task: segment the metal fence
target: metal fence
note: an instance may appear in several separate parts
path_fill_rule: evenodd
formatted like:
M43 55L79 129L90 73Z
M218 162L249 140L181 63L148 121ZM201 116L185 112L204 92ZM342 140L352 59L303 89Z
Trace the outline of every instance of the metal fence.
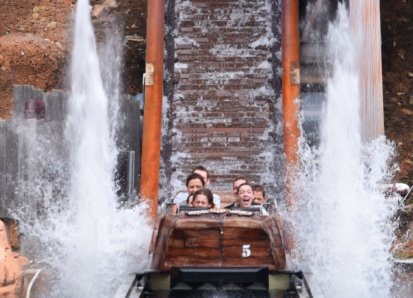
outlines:
M0 120L0 218L13 217L13 212L17 212L22 208L33 217L37 217L42 210L42 206L46 206L58 198L61 193L66 191L68 175L67 170L68 166L69 147L64 135L64 128L69 97L69 93L57 90L47 93L28 85L16 85L13 90L14 98L14 119ZM120 187L118 194L121 200L135 200L135 194L139 193L140 173L141 115L140 102L132 96L124 95L119 100L118 126L116 139L116 143L119 151L118 164L114 177L117 181ZM30 118L25 117L25 105L32 99L40 100L44 105L46 111L44 119Z

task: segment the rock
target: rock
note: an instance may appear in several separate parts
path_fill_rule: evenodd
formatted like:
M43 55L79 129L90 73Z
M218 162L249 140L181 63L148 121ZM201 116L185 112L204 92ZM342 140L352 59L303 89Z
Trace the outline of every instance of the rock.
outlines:
M92 18L98 18L107 13L111 10L116 8L119 6L117 2L113 0L107 0L102 4L97 4L95 5L91 14Z
M64 50L63 46L58 42L57 41L54 43L59 49Z
M413 115L413 111L411 110L410 110L403 108L402 111L405 115Z
M128 41L135 42L143 42L146 40L143 37L139 36L137 36L136 34L132 36L127 35L126 37L125 35L125 39Z
M412 161L409 159L405 160L404 159L404 164L406 164L412 166L413 166L413 161Z
M20 297L19 294L19 290L17 290L17 288L15 284L9 284L11 285L7 285L0 287L0 297L5 298L15 298Z
M114 9L114 8L118 8L119 5L118 4L115 0L106 0L103 4L104 6Z
M36 88L46 89L50 86L55 86L59 79L58 72L65 58L65 52L57 46L54 46L49 42L37 35L31 34L19 34L13 34L0 36L0 52L3 58L0 74L0 91L2 95L0 99L0 108L9 113L13 105L12 98L12 94L13 85L18 84L25 84L32 85ZM3 118L7 114L1 110ZM24 51L24 56L21 55Z
M105 10L107 8L102 5L96 4L98 5L95 5L91 14L92 18L96 18L100 17L103 13Z
M411 258L413 257L413 240L411 240L404 242L397 240L393 245L393 246L391 249L392 252L395 257L398 258L404 259Z
M57 27L57 23L55 22L50 22L44 29L45 32L55 30Z
M0 220L0 279L6 287L13 286L8 288L6 292L14 293L18 293L20 291L22 274L23 274L22 265L27 265L28 261L26 258L22 257L15 253L13 253L8 240L6 230L4 223ZM2 288L4 287L0 287L0 295Z

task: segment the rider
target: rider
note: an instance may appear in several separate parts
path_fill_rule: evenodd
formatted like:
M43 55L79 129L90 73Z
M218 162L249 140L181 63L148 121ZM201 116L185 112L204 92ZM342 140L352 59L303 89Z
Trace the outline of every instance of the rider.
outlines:
M177 204L183 203L187 201L188 196L198 190L205 187L205 183L202 176L196 173L192 173L187 177L186 182L187 192L182 192L177 195L174 199L173 202ZM180 194L186 194L184 195L178 195Z
M234 203L226 207L230 209L235 208L247 208L251 207L254 198L251 184L247 183L243 183L238 186L238 187L236 191L236 195L238 200Z
M237 193L238 188L241 184L248 183L249 183L248 179L245 177L241 176L236 178L233 180L233 191L235 199L238 200Z
M212 192L208 189L206 188L202 188L204 189L197 190L193 195L193 204L192 202L193 207L198 207L215 208L215 206L213 202L213 196Z
M205 167L201 166L198 166L193 169L191 173L195 173L199 174L202 178L204 182L204 187L208 187L210 183L210 179L209 172ZM176 203L180 204L180 203L185 201L187 198L189 194L188 192L179 192L174 199L174 203ZM213 199L215 206L219 208L221 200L219 195L215 194L213 194Z
M266 196L264 188L260 185L253 185L253 187L252 188L254 197L253 204L257 204L260 205L266 202L267 199Z

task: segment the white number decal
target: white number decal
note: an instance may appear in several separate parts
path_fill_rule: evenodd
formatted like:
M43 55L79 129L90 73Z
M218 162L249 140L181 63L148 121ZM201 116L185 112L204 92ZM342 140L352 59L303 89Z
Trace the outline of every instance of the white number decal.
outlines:
M250 246L249 244L247 245L243 245L242 257L249 257L251 254Z

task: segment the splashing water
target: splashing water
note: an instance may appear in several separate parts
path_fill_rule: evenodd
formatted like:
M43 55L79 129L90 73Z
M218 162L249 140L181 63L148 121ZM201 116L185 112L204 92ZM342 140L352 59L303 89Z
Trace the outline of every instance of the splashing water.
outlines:
M296 262L302 266L307 266L317 276L326 297L390 297L391 281L391 264L389 250L393 236L393 227L390 218L394 211L394 206L386 205L384 196L380 191L380 185L390 180L395 168L389 168L388 164L394 156L394 146L382 136L368 143L363 142L361 129L358 63L354 63L359 49L352 36L348 14L343 4L339 6L338 21L329 28L328 43L333 60L334 72L332 78L328 80L327 97L321 128L321 140L319 148L309 148L306 144L305 137L301 139L299 175L296 182L297 204L293 209L292 224L295 236L295 247L294 251Z
M55 203L47 209L46 215L30 227L22 221L22 228L25 234L30 235L31 239L37 238L37 262L46 264L52 268L52 287L44 297L109 297L113 296L123 276L130 272L136 271L146 265L151 229L144 214L146 210L143 204L130 209L118 209L115 185L113 175L116 163L117 149L111 133L116 123L111 123L117 113L112 111L118 106L108 102L107 90L120 82L118 77L105 77L106 81L102 80L94 33L90 17L90 7L87 0L79 0L76 8L73 55L71 68L72 74L72 85L65 131L66 141L70 149L67 190L61 197L55 199ZM112 59L105 59L105 63L120 64L118 60L119 53L113 53ZM109 74L111 68L105 64L103 74ZM109 118L109 109L113 115Z

